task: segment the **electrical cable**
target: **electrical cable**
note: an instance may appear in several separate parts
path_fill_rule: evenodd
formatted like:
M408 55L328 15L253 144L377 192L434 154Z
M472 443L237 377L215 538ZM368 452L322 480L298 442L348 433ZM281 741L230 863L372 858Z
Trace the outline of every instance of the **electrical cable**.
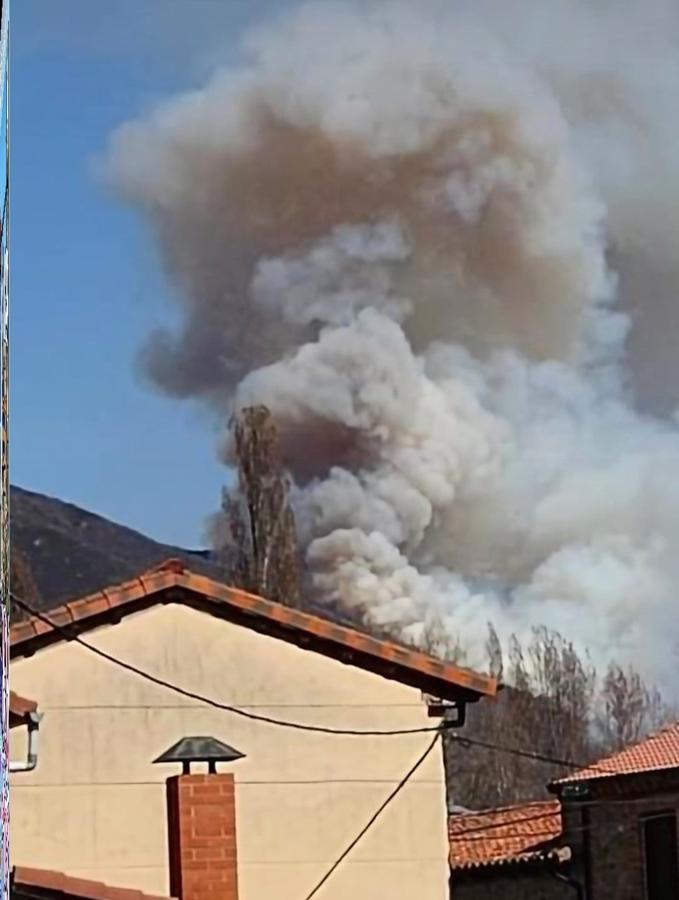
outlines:
M434 737L423 753L384 801L362 829L341 854L311 891L305 896L304 900L311 900L319 891L381 815L406 785L410 779L424 762L434 748L440 737L440 731Z
M580 764L536 752L507 747L478 739L463 737L449 731L454 723L448 725L444 722L430 728L371 731L363 731L351 729L337 729L281 720L248 712L238 707L234 707L190 691L156 677L97 648L72 633L73 629L58 625L12 593L11 597L17 605L64 636L68 640L74 641L103 659L153 683L186 697L249 719L291 729L329 734L356 736L381 736L412 734L436 731L434 737L422 755L381 805L373 816L307 896L304 900L311 900L319 891L427 758L444 732L448 731L451 739L465 747L477 747L533 760L575 769L587 768L607 774L616 774L612 770L596 764ZM466 829L465 836L477 833L477 838L469 837L469 841L489 839L481 834L502 827L524 824L544 818L546 813L542 812L533 816L524 816L501 823L489 823ZM580 805L593 805L597 802L581 801ZM484 815L480 812L469 815Z
M603 850L607 849L614 840L618 840L620 835L621 831L633 828L632 824L619 824L614 827L610 822L607 826L613 830L608 839L600 848ZM30 900L42 900L42 897L32 893L20 884L17 887L17 896L24 898L30 898ZM569 834L577 834L591 833L595 828L591 825L586 826L578 826L569 830ZM646 820L665 817L667 813L658 813L644 817ZM362 834L352 843L354 847L362 837ZM311 893L304 900L311 900L315 894ZM332 873L330 871L323 882L326 883ZM315 889L316 893L322 885L320 881ZM342 860L334 864L333 871L336 869ZM610 801L616 803L622 803L625 801ZM431 750L431 746L427 748L427 753ZM362 831L365 835L367 828ZM345 851L344 858L346 858L347 852ZM524 852L531 852L530 848L529 850Z
M182 696L250 720L300 731L343 736L366 736L375 737L415 735L413 734L440 732L440 725L411 728L376 730L342 729L283 720L268 716L251 712L242 708L223 703L164 680L116 657L85 641L70 628L53 623L48 616L36 610L12 592L9 596L17 605L40 621L48 625L67 640L75 642L101 658L156 685L172 691Z
M534 751L511 748L480 739L464 736L448 731L448 739L466 748L479 748L507 754L537 762L541 762L566 768L579 769L592 769L601 774L615 775L614 770L608 769L603 765L594 763L577 763Z
M407 783L430 754L440 737L440 732L428 746L424 752L378 809L375 813L315 886L310 893L305 896L304 900L311 900L330 878L337 869ZM488 830L513 824L511 820L503 823L483 826L477 829L466 830L465 835L476 830ZM517 823L534 821L545 816L544 811L541 815L521 818L513 821ZM591 830L591 826L570 829L569 834L579 831L583 832ZM617 828L611 838L618 836L621 829ZM476 840L489 840L488 837L477 837ZM501 839L508 836L503 834L497 838ZM518 835L510 835L515 838Z
M615 841L619 841L622 833L636 831L639 824L638 820L623 822L608 821L585 825L570 826L555 836L547 836L536 846L534 841L529 846L504 855L473 860L466 862L459 860L456 866L451 865L451 872L463 870L469 866L493 865L505 859L557 849L560 842L565 847L578 835L583 837L595 833L602 839L597 842L598 853L601 857ZM516 834L482 835L466 838L474 829L468 829L464 833L456 836L462 839L465 844L480 841L487 843L494 840L501 841L518 837L534 837L538 840L540 836ZM633 800L616 799L578 802L578 806L607 806L622 805L627 806L645 802L649 798L638 798ZM527 819L515 820L478 828L477 831L504 828L520 821L531 821ZM644 821L666 818L667 810L642 816ZM453 858L454 850L451 846L451 862ZM604 840L604 831L610 832Z
M535 821L545 818L551 814L543 812L538 814L477 826L466 829L460 836L502 828L511 825ZM632 806L636 804L646 804L649 798L641 797L634 799L604 799L588 801L578 801L572 805L571 809L591 808L598 807ZM448 818L481 817L497 811L491 809L477 812L473 811L457 816L453 815ZM664 817L667 812L660 812L656 814L651 813L643 818L650 820ZM573 831L583 830L584 827L576 827ZM501 840L506 835L498 835ZM562 811L560 807L558 814ZM514 836L524 836L519 834Z
M481 824L464 829L458 836L467 840L467 835L482 835L479 837L473 837L469 838L470 841L477 840L488 840L482 833L496 829L503 829L510 826L533 822L543 820L551 814L544 811L533 815L518 817L514 819L509 819L501 822ZM473 811L463 814L463 817L480 817L491 814L495 811L492 810L476 812ZM502 839L506 837L522 837L521 833L511 835L498 835L498 839ZM462 817L449 816L449 820L455 821L456 819ZM453 831L452 836L458 837ZM550 815L556 815L555 812Z
M436 732L437 736L444 731L455 741L466 747L479 747L538 762L548 763L566 769L579 769L588 768L606 774L616 774L604 766L568 760L518 748L507 747L478 739L459 736L452 731L457 723L444 721L435 726L404 729L376 730L342 729L284 720L251 712L239 707L223 703L160 678L130 663L126 662L87 642L74 632L73 627L59 625L10 591L11 599L21 608L63 636L66 640L73 641L103 659L158 686L167 689L187 698L250 720L299 731L341 736L374 737L401 736Z

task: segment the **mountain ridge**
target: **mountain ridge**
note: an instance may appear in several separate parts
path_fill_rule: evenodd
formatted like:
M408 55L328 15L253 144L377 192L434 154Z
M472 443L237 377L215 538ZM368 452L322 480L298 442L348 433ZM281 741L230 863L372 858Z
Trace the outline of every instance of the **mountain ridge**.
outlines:
M60 499L12 485L10 489L10 525L11 547L27 564L37 589L33 602L44 611L67 601L93 593L108 585L123 582L171 557L181 558L196 572L220 578L219 566L211 560L209 550L190 550L159 542L129 527Z

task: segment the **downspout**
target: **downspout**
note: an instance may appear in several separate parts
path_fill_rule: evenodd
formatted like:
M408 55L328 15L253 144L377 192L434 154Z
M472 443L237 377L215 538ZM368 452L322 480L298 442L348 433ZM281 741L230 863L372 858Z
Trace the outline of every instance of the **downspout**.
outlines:
M38 747L39 725L44 714L36 712L29 712L27 717L28 719L28 740L27 757L24 762L10 762L10 773L19 772L27 772L32 771L36 768L38 760Z
M448 822L450 814L450 801L444 731L445 727L449 730L463 728L466 722L467 701L463 700L456 702L448 702L430 697L425 697L428 708L429 716L441 717L441 750L443 761L445 784L446 830L448 834ZM448 880L448 900L452 898L454 893L453 874L450 855L450 848L448 842L448 857L447 862Z
M590 832L589 811L587 806L583 804L579 809L579 826L582 837L582 842L579 850L579 854L584 864L584 884L578 880L570 871L564 871L552 870L551 873L555 879L571 887L575 892L578 900L587 900L591 893L590 848ZM556 793L563 810L563 798L569 798L576 801L584 799L589 796L588 784L564 785L560 791L554 784L548 786L550 792Z

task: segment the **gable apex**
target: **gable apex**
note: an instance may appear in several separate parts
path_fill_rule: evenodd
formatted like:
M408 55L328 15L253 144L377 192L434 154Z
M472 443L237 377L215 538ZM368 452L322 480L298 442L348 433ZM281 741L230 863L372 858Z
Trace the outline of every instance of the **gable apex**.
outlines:
M181 604L307 650L401 683L446 700L474 703L483 696L494 696L499 688L494 678L434 658L414 649L379 639L315 615L285 606L192 572L176 559L168 561L124 584L107 587L93 595L76 600L12 626L10 637L11 659L30 656L55 643L70 640L96 628L115 625L123 618L158 605L172 603Z

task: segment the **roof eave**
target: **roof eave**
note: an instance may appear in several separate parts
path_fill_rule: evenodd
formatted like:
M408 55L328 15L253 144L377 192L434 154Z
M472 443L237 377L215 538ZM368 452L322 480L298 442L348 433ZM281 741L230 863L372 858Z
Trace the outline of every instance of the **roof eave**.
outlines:
M36 897L35 893L27 893L38 891L43 897L78 898L85 900L133 900L174 900L174 898L148 894L133 888L118 888L103 883L75 877L56 871L30 868L23 866L14 866L11 871L11 879L12 893L15 889L19 894L23 891L29 896Z
M51 644L65 640L65 632L74 638L83 632L118 622L125 616L159 604L177 602L254 630L409 686L447 701L462 703L474 702L484 696L494 696L497 691L496 679L433 658L415 650L372 637L315 616L246 593L192 573L171 568L160 568L116 588L108 588L91 597L69 603L47 614L57 628L52 628L37 617L12 627L10 653L13 658L30 656Z
M492 874L497 874L499 870L504 871L520 868L567 865L572 859L572 852L570 846L554 847L547 850L529 851L523 853L497 859L463 863L450 863L451 876Z
M607 794L636 794L645 792L658 793L679 787L679 766L666 766L635 772L625 772L600 775L587 778L562 780L548 785L548 790L559 798L563 804L576 804L580 801L585 802L593 796L601 796ZM569 789L573 791L572 796L564 796ZM572 789L578 789L577 793Z

